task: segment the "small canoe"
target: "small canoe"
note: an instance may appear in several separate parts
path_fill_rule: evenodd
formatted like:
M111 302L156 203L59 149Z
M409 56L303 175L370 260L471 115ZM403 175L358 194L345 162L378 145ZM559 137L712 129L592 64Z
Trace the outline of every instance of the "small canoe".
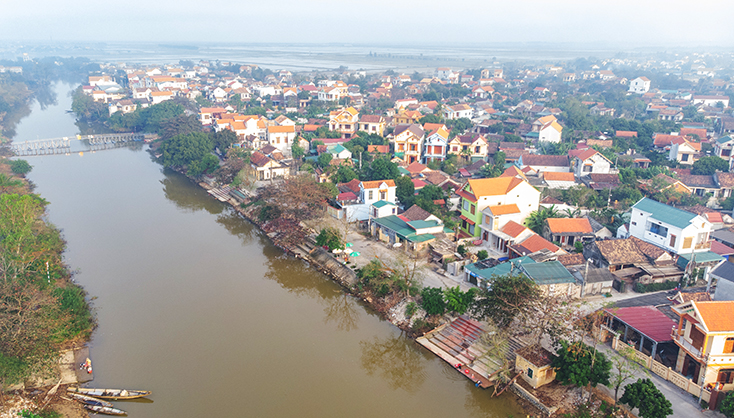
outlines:
M112 407L99 406L91 405L84 404L83 407L93 412L98 413L109 415L123 416L127 416L127 413L125 411Z
M68 387L66 391L70 392L77 393L97 398L110 399L132 399L144 397L150 395L151 391L115 389L98 389L88 388Z
M87 405L98 406L113 407L114 405L110 402L100 399L85 395L73 392L67 394L75 400Z

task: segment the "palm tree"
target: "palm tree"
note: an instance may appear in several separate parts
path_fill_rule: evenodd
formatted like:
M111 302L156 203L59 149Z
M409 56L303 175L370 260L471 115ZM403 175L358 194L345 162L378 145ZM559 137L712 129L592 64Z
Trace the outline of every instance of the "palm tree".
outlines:
M7 193L15 189L23 186L23 182L20 180L7 175L0 172L0 193Z
M542 234L543 227L546 219L551 218L560 218L564 217L554 205L550 205L552 206L542 208L531 213L525 220L524 225L538 234Z

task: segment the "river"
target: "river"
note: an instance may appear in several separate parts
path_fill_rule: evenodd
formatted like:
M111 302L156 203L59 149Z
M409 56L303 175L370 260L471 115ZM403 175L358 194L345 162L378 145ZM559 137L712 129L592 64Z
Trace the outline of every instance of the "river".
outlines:
M415 417L430 416L503 417L524 415L513 394L492 399L490 390L478 389L449 365L423 349L323 275L273 246L257 229L181 175L161 168L141 146L80 154L26 157L34 168L29 177L37 186L36 191L49 201L49 220L61 229L69 245L65 257L77 280L90 294L99 324L90 342L95 378L89 386L153 390L149 401L115 403L134 417L377 417ZM56 84L57 104L41 110L37 103L17 128L16 141L76 135L68 92L72 86Z

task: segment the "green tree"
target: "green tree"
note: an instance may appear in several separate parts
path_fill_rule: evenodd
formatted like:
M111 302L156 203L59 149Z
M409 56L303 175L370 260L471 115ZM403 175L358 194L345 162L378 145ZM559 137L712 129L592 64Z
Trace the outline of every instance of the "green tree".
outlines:
M618 353L620 355L613 355L611 359L614 366L614 371L611 375L610 382L614 390L614 395L615 405L618 400L618 393L621 386L625 381L633 377L640 372L647 374L646 369L639 364L634 351L633 347L622 347Z
M601 352L593 350L592 348L580 341L570 343L562 339L560 342L561 347L553 358L551 364L556 371L556 379L561 383L565 385L571 384L579 387L583 387L589 384L594 387L598 384L609 385L610 372L612 364Z
M525 317L531 314L534 306L541 294L539 287L533 280L524 275L509 275L494 276L489 279L487 287L480 289L478 294L470 309L473 315L484 320L490 320L501 328L505 328L518 316Z
M325 169L329 167L331 162L333 158L332 154L328 152L325 152L318 156L317 161L318 165L323 169Z
M370 165L365 171L365 175L363 180L387 180L391 179L396 180L401 175L397 165L386 157L379 157L374 159Z
M734 391L728 393L722 402L719 408L719 411L729 418L734 418Z
M414 184L409 176L402 176L395 179L396 187L396 196L405 209L409 208L413 203L414 199L415 189Z
M477 257L479 260L483 260L487 258L488 258L488 252L485 250L481 250L477 252Z
M324 227L319 233L316 238L316 245L321 246L326 246L331 251L338 249L344 249L344 243L339 233L336 229L329 227Z
M335 183L346 183L354 179L358 178L356 171L350 166L344 165L340 165L336 170L332 176L331 181Z
M210 139L214 147L218 149L220 153L226 153L229 148L235 143L237 142L237 137L236 133L228 129L224 129L223 131L210 133Z
M650 379L638 379L636 382L626 385L624 394L619 401L633 409L638 408L640 418L663 418L673 414L672 405L658 389Z
M446 302L446 305L449 311L459 315L464 314L469 308L473 302L478 288L471 288L465 292L460 290L459 286L457 286L444 290L444 298Z
M292 155L294 159L299 160L305 155L305 151L304 150L298 143L298 141L294 141L294 142L291 148Z
M197 116L193 115L180 114L174 117L162 120L160 123L160 135L163 140L167 140L177 135L200 131L202 130L202 126ZM226 131L235 133L229 130L224 130Z
M162 162L165 167L182 167L187 166L195 161L199 162L208 154L213 150L213 145L207 134L200 132L184 134L175 136L161 145L160 149Z
M717 171L721 171L725 172L729 170L729 166L728 162L721 158L717 156L704 156L694 163L692 168L691 173L695 175L713 175Z
M542 234L543 228L545 224L545 220L549 218L560 218L565 217L557 209L554 204L550 206L542 208L531 213L527 217L524 222L525 226L529 228L538 234Z
M421 289L421 307L425 310L428 315L443 315L446 309L446 304L443 292L441 288L429 287Z
M19 160L12 160L9 162L11 170L14 174L19 175L24 175L32 170L32 166L25 160L17 159Z

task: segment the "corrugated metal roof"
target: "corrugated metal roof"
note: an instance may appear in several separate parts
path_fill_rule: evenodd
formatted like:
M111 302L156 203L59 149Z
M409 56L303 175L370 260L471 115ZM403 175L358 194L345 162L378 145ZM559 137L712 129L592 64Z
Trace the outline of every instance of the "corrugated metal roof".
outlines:
M576 281L572 274L558 261L548 261L548 262L529 264L523 264L522 268L527 275L531 278L539 285L545 285L565 283L575 283Z
M654 341L659 343L661 342L672 341L671 332L676 325L670 318L654 307L650 306L640 306L638 307L630 307L605 309L605 311L613 315L623 322Z
M696 217L696 214L689 212L663 204L648 198L643 198L632 207L651 214L656 219L683 229L690 225L690 221Z

